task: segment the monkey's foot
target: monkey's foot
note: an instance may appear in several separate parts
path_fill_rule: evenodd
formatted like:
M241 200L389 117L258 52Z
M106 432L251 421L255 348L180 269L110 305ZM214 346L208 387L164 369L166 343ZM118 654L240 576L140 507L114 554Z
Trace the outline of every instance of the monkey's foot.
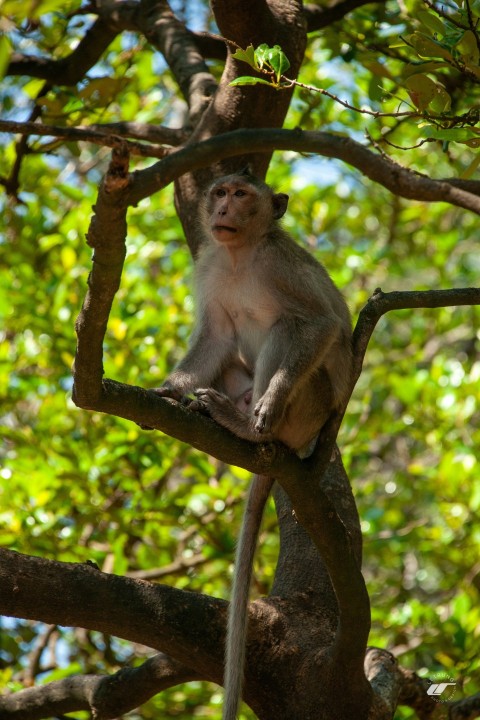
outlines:
M281 421L284 413L285 404L279 393L271 392L267 390L254 407L254 415L256 418L255 425L255 429L258 433L267 434L274 432Z
M236 435L244 439L255 442L264 442L272 439L271 433L258 432L253 425L253 419L240 411L229 397L211 388L197 389L194 393L198 400L206 406L211 417L219 424L229 430Z
M216 422L236 434L247 439L251 439L251 430L249 427L249 420L247 416L240 412L230 398L212 388L199 388L194 393L197 399L207 408L210 415Z
M206 409L207 409L212 418L216 420L219 424L223 424L231 418L236 409L229 397L219 392L212 388L199 388L193 392L197 400L195 401L201 406Z

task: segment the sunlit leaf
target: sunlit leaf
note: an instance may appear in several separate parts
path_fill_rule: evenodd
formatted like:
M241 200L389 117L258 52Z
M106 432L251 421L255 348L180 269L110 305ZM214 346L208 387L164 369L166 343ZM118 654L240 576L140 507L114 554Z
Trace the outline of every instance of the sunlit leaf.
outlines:
M425 110L437 94L437 86L428 76L420 73L416 74L411 76L407 79L405 84L409 95L416 107L420 110Z
M478 64L480 56L480 52L478 46L476 36L471 30L466 30L463 35L456 45L456 50L460 53L462 60L466 63Z
M261 78L257 78L252 76L241 76L228 83L232 86L255 85L260 84L267 85L272 87L272 83L268 81Z
M11 51L11 43L6 35L0 35L0 80L4 75L9 62Z
M245 50L238 49L234 54L233 52L232 57L240 61L245 62L250 65L253 69L257 69L258 67L255 56L255 51L253 45L250 44Z
M427 58L430 57L440 57L449 60L453 60L453 56L447 48L430 37L421 32L417 32L409 36L408 41L413 45L419 56Z
M270 52L270 48L267 44L263 43L256 48L254 52L256 67L262 69L268 61L268 53Z
M270 66L272 67L276 74L278 83L282 74L290 67L290 63L288 59L282 50L279 45L276 45L268 51L265 56Z
M445 35L445 25L441 18L437 15L430 11L426 10L419 10L416 15L417 17L423 25L434 33L441 35Z

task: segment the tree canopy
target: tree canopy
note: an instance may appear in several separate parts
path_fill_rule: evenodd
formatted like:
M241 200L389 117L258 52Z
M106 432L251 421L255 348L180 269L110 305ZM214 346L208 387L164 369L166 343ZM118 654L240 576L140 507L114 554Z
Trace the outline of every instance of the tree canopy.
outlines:
M11 720L62 716L220 718L224 620L234 548L250 471L271 473L281 484L267 513L256 563L250 623L261 639L250 642L243 717L334 717L406 718L475 717L480 716L478 471L480 358L478 216L480 212L479 152L480 6L472 0L303 3L294 0L188 1L3 0L0 10L0 185L0 423L3 442L0 446L0 717ZM192 257L198 253L197 206L207 182L216 174L241 168L246 162L291 199L283 226L323 262L348 301L355 325L356 383L337 438L338 424L329 424L312 463L303 463L281 446L258 447L238 440L207 419L152 394L184 352L193 323ZM352 549L359 540L354 506L338 455L333 477L322 476L336 440L351 484L363 535L362 574ZM261 664L273 640L285 651L270 676ZM452 683L429 694L434 684Z

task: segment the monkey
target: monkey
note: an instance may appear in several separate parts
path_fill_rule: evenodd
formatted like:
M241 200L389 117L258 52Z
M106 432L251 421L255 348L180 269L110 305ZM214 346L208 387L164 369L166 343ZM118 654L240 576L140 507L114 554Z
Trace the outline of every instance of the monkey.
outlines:
M245 171L219 178L211 184L199 209L202 242L195 269L197 321L187 353L157 392L162 395L179 399L193 392L192 409L205 409L214 420L240 437L253 442L281 441L303 458L311 454L320 430L331 414L343 408L347 401L352 370L351 319L345 300L322 264L295 242L279 223L287 208L288 195L275 192L264 182ZM269 477L255 476L250 488L238 543L227 631L226 650L224 720L235 720L240 703L243 680L248 614L248 600L255 550L264 508L274 481Z

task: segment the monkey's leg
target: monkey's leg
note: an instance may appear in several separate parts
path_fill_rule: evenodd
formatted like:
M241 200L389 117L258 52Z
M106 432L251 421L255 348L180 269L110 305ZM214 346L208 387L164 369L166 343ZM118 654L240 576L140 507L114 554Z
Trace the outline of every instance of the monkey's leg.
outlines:
M258 358L255 370L254 399L255 401L254 414L257 418L255 427L258 432L278 434L278 428L283 423L285 411L290 402L321 365L339 331L335 321L327 317L320 317L309 321L291 316L280 319L272 328Z

